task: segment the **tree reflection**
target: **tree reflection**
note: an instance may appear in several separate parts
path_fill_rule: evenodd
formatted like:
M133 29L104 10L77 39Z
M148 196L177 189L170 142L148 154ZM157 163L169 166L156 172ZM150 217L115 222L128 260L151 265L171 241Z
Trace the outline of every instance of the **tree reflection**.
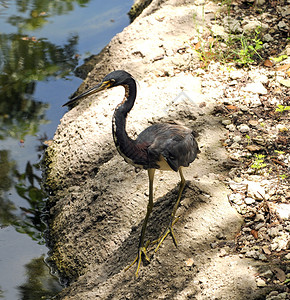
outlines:
M15 163L10 161L9 160L9 151L5 150L1 150L0 153L0 194L0 222L3 227L12 223L16 220L16 218L13 212L17 209L16 208L13 202L8 200L5 196L8 190L9 191L10 190L13 184L13 180L11 176L11 174L15 169Z
M26 283L18 287L20 292L20 296L22 300L32 300L49 299L60 291L61 287L58 282L56 278L55 278L50 275L48 267L45 265L43 256L33 259L30 263L25 266L26 270Z
M46 80L50 77L58 78L67 76L74 69L77 64L77 59L75 55L78 38L77 36L70 37L65 45L61 46L57 46L44 39L38 40L17 34L2 34L0 37L0 56L4 58L4 62L0 67L1 74L0 75L0 109L1 113L0 118L0 139L4 139L8 136L19 139L24 139L25 135L35 135L38 131L39 125L45 123L45 111L48 107L48 104L36 101L33 98L36 82Z
M27 16L13 15L8 19L8 23L18 28L20 33L24 30L34 30L44 26L48 22L48 18L52 16L59 15L63 15L69 12L74 10L76 4L85 7L91 0L68 0L64 1L54 0L50 1L28 0L16 1L18 13L25 13Z
M0 178L0 222L2 226L12 225L18 232L27 234L34 240L38 241L39 243L43 243L42 234L46 227L42 220L43 209L45 205L44 201L45 195L40 187L41 179L37 174L39 171L39 166L36 164L32 165L28 161L24 173L19 173L14 163L9 162L9 155L8 151L4 150L0 152L0 169L1 167ZM7 195L7 191L11 189L13 185L19 196L27 201L27 206L18 208L14 204Z

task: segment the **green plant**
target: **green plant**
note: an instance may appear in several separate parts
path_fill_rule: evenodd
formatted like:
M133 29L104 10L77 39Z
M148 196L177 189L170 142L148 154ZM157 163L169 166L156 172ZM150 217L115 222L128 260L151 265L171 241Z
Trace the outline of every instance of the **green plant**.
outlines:
M259 170L267 166L267 165L264 161L265 155L261 154L255 154L255 159L252 165L251 164L251 168Z
M284 151L274 150L274 152L280 155L280 154L284 154L285 152Z
M278 63L284 60L285 59L289 58L288 57L287 55L281 55L278 57L271 57L271 59Z
M278 106L275 111L278 112L284 113L282 112L286 111L289 111L290 110L290 106L284 106L279 104L276 106Z
M245 136L245 137L248 141L248 146L251 142L251 137L248 135Z
M259 37L260 33L260 29L259 27L255 29L255 34L254 38L252 38L242 35L240 37L240 41L241 49L237 51L238 50L233 50L237 57L237 62L244 65L253 63L255 60L255 55L257 55L261 60L262 58L258 51L262 49L263 47L263 43L260 39Z

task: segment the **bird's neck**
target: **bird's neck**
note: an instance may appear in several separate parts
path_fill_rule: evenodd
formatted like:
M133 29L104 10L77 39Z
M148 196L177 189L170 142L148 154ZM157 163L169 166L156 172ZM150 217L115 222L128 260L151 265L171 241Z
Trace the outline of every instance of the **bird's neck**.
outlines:
M128 135L126 131L126 118L133 106L136 98L136 83L134 79L123 85L125 89L125 95L123 100L116 108L113 115L112 125L114 142L118 151L124 158L127 162L134 165L138 165L138 161L141 161L145 159L145 152L137 146L135 140L132 140Z

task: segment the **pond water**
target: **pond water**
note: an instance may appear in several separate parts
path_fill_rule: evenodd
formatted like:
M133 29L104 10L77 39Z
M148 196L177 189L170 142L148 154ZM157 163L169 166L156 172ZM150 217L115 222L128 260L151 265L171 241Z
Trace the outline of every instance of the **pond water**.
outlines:
M60 119L67 110L61 106L83 81L74 75L75 68L83 63L84 59L92 54L96 54L110 41L113 36L130 23L127 14L134 0L112 0L108 1L72 0L61 1L57 0L0 0L0 298L9 300L32 299L49 299L62 288L43 261L48 253L43 236L45 226L42 221L42 212L45 205L45 193L40 189L41 173L39 163L43 153L43 142L52 138Z

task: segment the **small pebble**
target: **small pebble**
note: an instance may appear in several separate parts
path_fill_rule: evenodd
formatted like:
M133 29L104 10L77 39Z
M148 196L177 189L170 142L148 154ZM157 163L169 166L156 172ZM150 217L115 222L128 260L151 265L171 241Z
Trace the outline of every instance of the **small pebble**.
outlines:
M233 137L233 141L237 143L239 143L241 140L241 136L238 135L238 136Z
M241 205L243 202L242 198L243 198L241 194L237 193L235 194L233 194L229 195L229 200L234 203L238 205Z
M259 254L258 259L262 261L267 261L267 257L263 254Z
M251 250L245 253L245 257L250 258L258 259L258 255L257 251L253 250Z
M227 125L226 128L230 131L232 132L236 130L234 129L236 129L234 124L229 124L231 125Z
M269 296L276 296L280 293L277 291L271 291L269 294Z
M225 120L222 120L222 124L225 125L230 125L232 123L231 120L227 119L223 119Z
M240 110L244 112L250 111L249 110L249 109L247 105L242 105L241 107L240 105Z
M244 200L244 202L248 205L255 203L255 199L248 197L247 196Z
M260 274L260 276L267 278L270 278L274 275L272 271L270 269Z
M257 286L260 287L265 287L266 286L266 282L262 279L261 278L257 278L256 281Z
M248 181L247 184L247 192L248 196L253 198L257 200L262 200L265 195L265 189L257 182L252 181Z
M256 222L264 221L265 219L263 214L257 214L254 220Z
M242 133L246 133L249 132L250 129L248 125L244 124L242 124L238 126L238 130Z
M257 231L263 227L264 227L264 223L259 223L255 226L255 230L257 230Z
M268 229L268 234L272 237L274 237L278 235L279 233L279 231L277 227L272 227Z

